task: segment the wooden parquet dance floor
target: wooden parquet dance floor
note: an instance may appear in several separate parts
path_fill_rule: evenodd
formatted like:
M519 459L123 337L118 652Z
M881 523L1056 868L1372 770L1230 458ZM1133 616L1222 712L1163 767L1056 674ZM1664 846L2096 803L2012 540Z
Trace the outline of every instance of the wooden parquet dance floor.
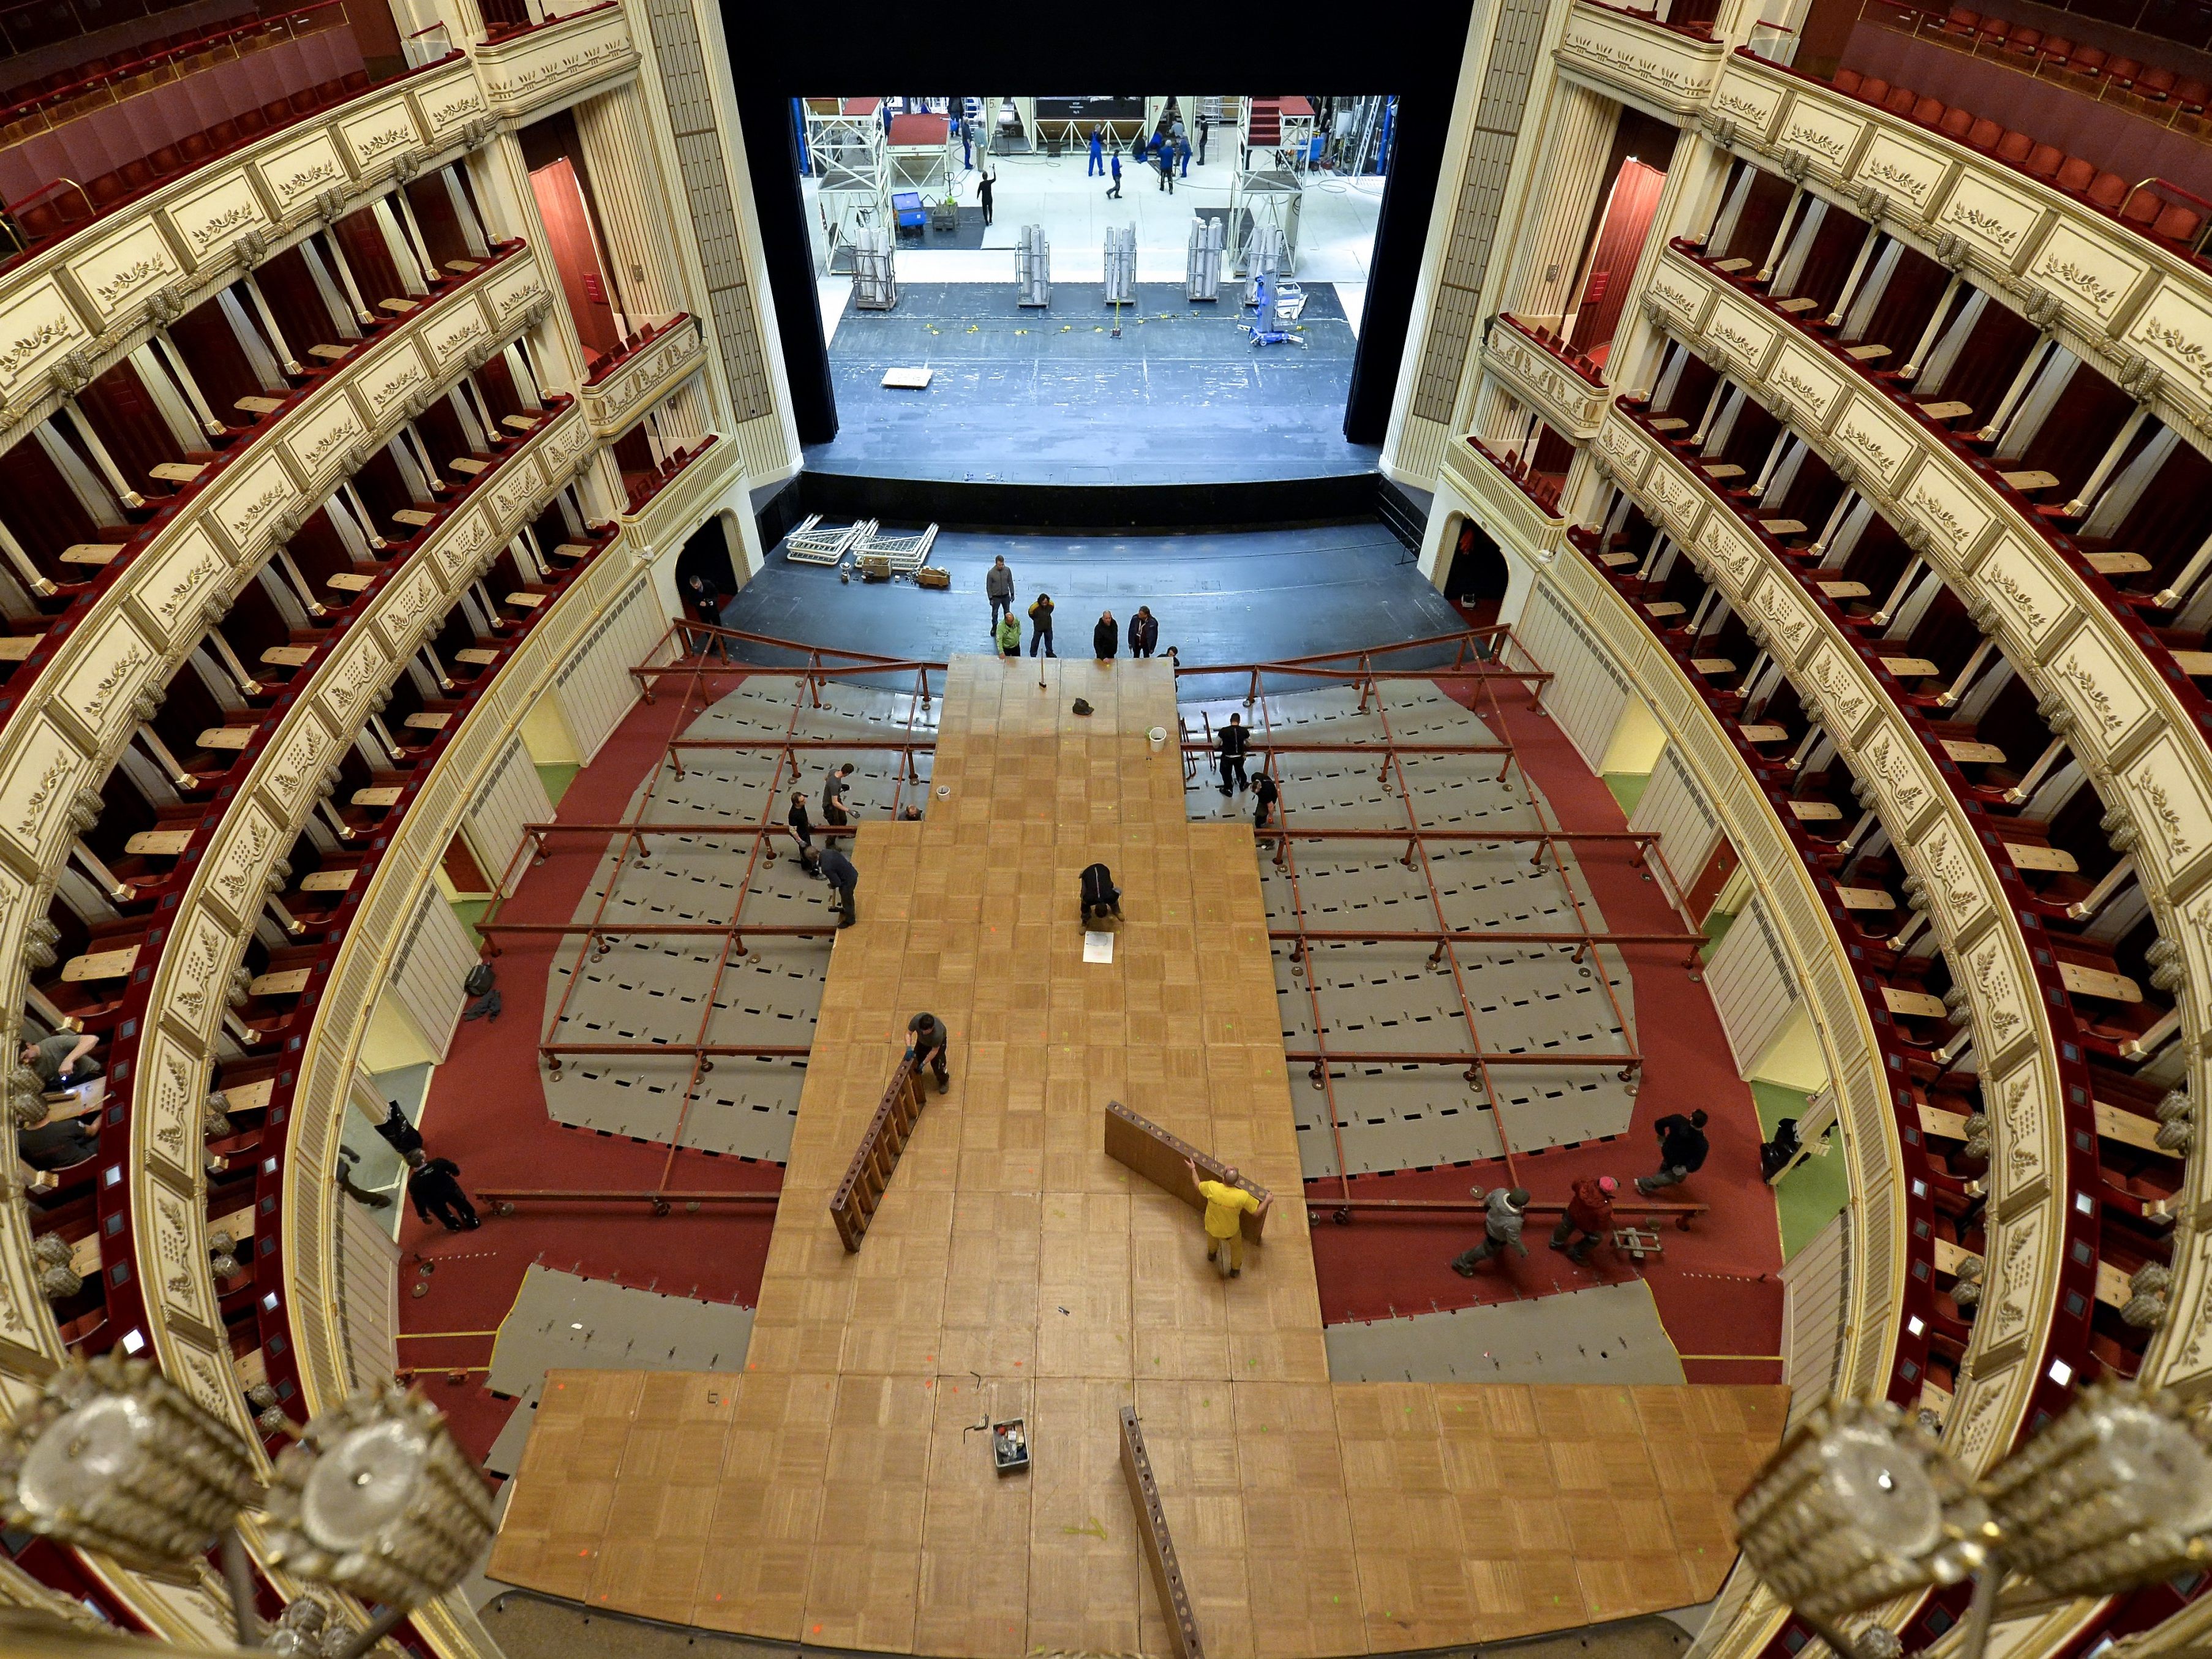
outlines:
M1043 665L972 657L952 665L926 823L864 824L857 838L859 923L836 943L744 1373L552 1372L489 1570L496 1580L656 1620L828 1645L929 1655L1022 1656L1040 1649L1169 1651L1118 1462L1117 1409L1138 1408L1209 1655L1342 1656L1490 1640L1691 1604L1714 1595L1733 1556L1729 1503L1781 1432L1787 1391L1778 1388L1493 1387L1329 1383L1254 845L1245 826L1188 822L1169 665L1063 659ZM1215 1276L1194 1212L1103 1156L1102 1109L1114 1098L1240 1167L1283 1198L1238 1281ZM953 1086L930 1101L860 1254L843 1251L826 1206L902 1049L908 1015L927 1008L951 1028ZM1127 915L1110 966L1082 963L1076 873L1103 858L1123 885ZM981 1425L1016 1415L1029 1421L1033 1471L998 1478Z

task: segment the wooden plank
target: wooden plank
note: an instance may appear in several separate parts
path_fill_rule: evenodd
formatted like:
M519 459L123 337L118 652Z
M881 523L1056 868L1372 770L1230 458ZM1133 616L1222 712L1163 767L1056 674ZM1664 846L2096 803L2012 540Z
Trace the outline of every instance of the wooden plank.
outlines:
M1870 592L1866 584L1854 580L1818 580L1814 586L1823 596L1832 600L1838 601L1870 597Z
M1837 805L1825 800L1790 799L1788 804L1793 815L1801 822L1810 823L1838 821L1842 816L1842 811Z
M1793 316L1817 308L1820 302L1813 297L1800 295L1776 301L1776 308Z
M386 808L397 804L404 792L400 786L363 787L354 792L350 798L351 805L365 808Z
M1187 1165L1194 1163L1202 1179L1227 1183L1228 1165L1116 1102L1109 1101L1105 1109L1103 1149L1107 1154L1202 1214L1206 1206ZM1261 1211L1241 1217L1241 1232L1249 1242L1261 1243L1272 1197L1270 1191L1241 1176L1235 1184L1261 1200Z
M70 1267L72 1271L88 1281L96 1280L100 1275L101 1261L99 1236L96 1229L71 1242Z
M313 871L301 879L298 890L306 893L343 892L349 890L358 872L356 867Z
M189 830L165 830L138 832L125 842L125 854L140 856L176 856L186 850L196 831Z
M150 477L159 481L181 484L195 482L208 470L205 463L179 463L163 462L149 468Z
M208 1224L208 1232L228 1231L238 1244L242 1245L254 1236L256 1215L255 1205L249 1203L220 1216L210 1218Z
M1966 1115L1923 1103L1917 1107L1917 1119L1923 1133L1951 1139L1964 1140L1967 1138Z
M1135 1512L1140 1549L1152 1580L1170 1645L1178 1659L1203 1659L1204 1649L1169 1529L1165 1511L1134 1407L1122 1406L1120 1412L1122 1471Z
M259 416L276 414L286 406L284 399L258 395L242 396L234 400L234 405L237 410Z
M1808 528L1804 522L1792 518L1777 518L1759 520L1759 527L1770 534L1778 537L1802 534Z
M223 1085L222 1091L228 1103L227 1109L231 1113L266 1109L273 1098L275 1079L264 1079L241 1084Z
M1983 1259L1978 1254L1969 1250L1938 1235L1933 1238L1934 1264L1937 1271L1956 1278L1969 1263L1980 1262Z
M2178 667L2185 674L2193 678L2212 676L2212 652L2188 650L2174 650L2171 653Z
M2043 470L2025 470L2000 473L2001 477L2005 483L2018 490L2027 492L2055 487L2060 482L2057 475Z
M2129 1274L2122 1272L2109 1261L2101 1259L2098 1261L2095 1295L2098 1301L2116 1309L2124 1306L2133 1297Z
M1887 911L1896 909L1896 900L1884 890L1839 884L1835 890L1840 902L1849 909L1855 911Z
M239 1387L242 1392L264 1385L268 1381L264 1352L258 1347L243 1355L233 1354L232 1368Z
M403 723L404 728L434 732L442 730L454 718L451 713L419 711L407 715Z
M1644 607L1649 615L1656 618L1663 618L1682 615L1685 607L1678 602L1662 600L1646 604Z
M1790 734L1786 727L1767 723L1750 723L1739 727L1740 733L1746 741L1755 744L1788 740Z
M1740 465L1724 461L1703 465L1703 470L1711 479L1724 481L1744 476L1744 469Z
M63 562L91 567L103 567L112 561L125 550L121 544L101 543L72 544L64 548L59 556Z
M1632 568L1640 562L1640 556L1632 553L1619 552L1608 552L1599 555L1599 562L1612 569Z
M1680 430L1689 424L1685 418L1668 416L1662 416L1650 418L1647 423L1652 432L1665 433Z
M437 515L434 511L415 508L404 508L394 511L392 516L397 522L417 528L428 526L436 521Z
M374 585L376 579L372 575L349 572L335 574L326 579L327 586L343 592L357 592L365 591Z
M404 315L418 307L416 301L396 298L386 298L378 301L378 307L398 315Z
M265 648L260 653L259 661L271 665L292 667L303 666L313 659L318 647L303 645L289 645Z
M502 602L528 610L533 610L546 603L547 595L523 591L513 591L501 596Z
M1691 665L1696 671L1709 677L1725 675L1736 672L1736 665L1731 659L1714 657L1698 657L1691 659Z
M2130 1004L2140 1003L2143 996L2139 986L2129 976L2061 959L2058 965L2063 985L2073 994Z
M541 422L541 418L519 414L511 414L501 417L501 424L515 432L526 434L534 430Z
M1887 1009L1892 1013L1923 1018L1946 1018L1948 1010L1942 998L1926 993L1886 986L1881 988L1881 997Z
M43 635L0 635L0 661L22 662L27 659L42 641Z
M142 946L134 945L126 947L88 953L71 959L62 969L61 978L64 982L77 983L127 977L137 962Z
M299 994L306 989L311 980L313 972L312 969L301 968L263 974L252 979L248 985L249 994L256 997L292 995Z
M2002 763L2006 757L2002 747L1982 741L1939 738L1940 745L1949 758L1961 764Z
M2101 1136L2120 1143L2177 1158L2180 1155L2158 1145L2157 1135L2160 1126L2155 1120L2129 1110L2122 1109L2100 1099L2093 1102L2096 1132Z
M336 363L345 360L352 355L353 348L326 343L317 343L307 347L307 354L326 363Z
M472 457L458 457L449 460L449 470L468 476L477 476L489 470L491 464L488 461Z
M551 549L551 556L574 561L580 561L590 557L594 550L589 544L565 542Z
M2075 856L2061 848L2046 846L2003 842L2002 845L2015 867L2022 870L2060 873L2077 873L2080 866Z
M1862 363L1875 362L1892 355L1892 348L1886 344L1869 343L1845 348L1845 355Z
M1716 270L1732 275L1750 269L1753 263L1749 258L1738 257L1715 261L1712 266Z
M2150 562L2137 552L2128 550L2109 550L2096 552L2084 552L2081 556L2093 569L2107 576L2142 574L2153 568Z
M252 745L258 726L225 726L204 729L195 738L196 745L204 750L223 751L241 751Z
M495 649L478 647L465 647L453 653L455 661L472 665L489 665L498 661L500 653Z
M1972 405L1960 401L1946 399L1935 401L1918 405L1918 411L1931 421L1942 422L1970 416L1972 412Z
M1877 658L1881 665L1894 676L1901 679L1933 677L1942 672L1937 664L1927 659L1906 656Z

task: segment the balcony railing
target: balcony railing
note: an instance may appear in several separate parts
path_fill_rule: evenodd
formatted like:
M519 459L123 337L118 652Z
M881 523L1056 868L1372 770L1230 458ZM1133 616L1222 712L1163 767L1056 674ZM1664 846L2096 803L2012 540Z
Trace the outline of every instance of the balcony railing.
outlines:
M1638 101L1675 114L1694 113L1708 105L1723 70L1726 51L1712 40L1709 22L1667 23L1652 13L1632 11L1595 0L1575 0L1557 55L1561 69L1571 76L1595 81L1602 88L1627 92Z

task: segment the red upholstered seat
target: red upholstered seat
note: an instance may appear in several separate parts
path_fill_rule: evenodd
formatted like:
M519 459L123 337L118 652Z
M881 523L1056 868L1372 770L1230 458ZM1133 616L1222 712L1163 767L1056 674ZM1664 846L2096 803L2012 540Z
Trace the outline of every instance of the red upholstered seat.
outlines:
M1832 76L1831 84L1834 89L1848 96L1856 94L1864 79L1856 70L1839 66Z
M2164 204L2148 190L2140 190L2128 196L2120 210L2119 216L2124 223L2139 231L2148 231L2155 222Z
M1968 146L1985 154L1996 153L2004 134L2000 124L1986 117L1973 120L1963 140Z
M2075 43L2063 36L2048 36L2040 43L2037 53L2042 60L2053 64L2063 64L2075 51Z
M2123 89L2132 88L2142 72L2142 65L2136 60L2124 57L2109 59L2105 67L2104 76L2110 83Z
M2136 80L2135 89L2139 94L2157 101L2166 101L2175 87L2177 78L2172 70L2161 66L2154 66L2142 72Z
M1920 98L1911 88L1893 88L1881 106L1886 112L1902 118L1909 118Z
M1888 82L1879 77L1868 77L1863 81L1854 96L1859 100L1878 106L1887 96L1891 89Z
M1910 118L1917 125L1930 128L1937 127L1947 112L1947 107L1941 99L1931 96L1919 98L1913 105L1910 112Z
M2152 234L2160 238L2179 245L2193 242L2203 225L2202 216L2191 210L2176 204L2165 206L2152 227Z
M2053 145L2037 143L2021 164L2024 170L2032 176L2047 181L2055 179L2067 158L2063 151Z
M2089 45L2075 47L2066 66L2070 72L2090 77L2097 76L2104 71L2108 60L2107 54L2101 49Z
M1954 106L1946 111L1936 125L1936 130L1948 137L1964 142L1978 122L1971 112Z
M2003 51L2025 56L2033 56L2040 46L2043 38L2041 31L2030 27L2023 27L2012 31L2003 42Z
M2027 162L2035 146L2030 136L2014 130L2007 130L1997 140L1994 152L2000 160L2014 165L2021 165Z
M2060 189L2077 195L2087 191L2098 178L2099 171L2093 163L2078 157L2067 156L2057 169L2052 182Z
M2117 173L2107 172L2098 172L2084 193L2091 204L2107 211L2118 210L2127 198L2129 190L2128 181Z
M2009 33L2009 24L2002 19L1985 16L1981 23L1977 45L1996 46L2002 46Z
M2199 113L2203 112L2209 101L2212 101L2212 88L2208 88L2204 82L2194 78L2180 80L2172 89L2171 101L2179 105L2185 112Z
M1978 14L1963 8L1954 8L1950 10L1942 25L1943 32L1961 35L1971 36L1978 31L1982 21Z

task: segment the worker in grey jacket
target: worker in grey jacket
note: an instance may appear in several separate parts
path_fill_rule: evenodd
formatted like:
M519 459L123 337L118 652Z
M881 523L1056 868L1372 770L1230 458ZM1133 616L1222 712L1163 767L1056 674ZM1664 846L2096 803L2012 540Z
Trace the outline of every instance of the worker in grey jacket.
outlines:
M1463 1277L1473 1277L1475 1266L1503 1253L1509 1246L1524 1258L1529 1254L1522 1241L1523 1217L1531 1197L1525 1188L1471 1188L1472 1194L1485 1200L1485 1237L1479 1243L1453 1260L1451 1267Z
M995 630L1002 614L1011 617L1013 613L1015 592L1014 577L1003 556L999 556L986 575L986 593L991 605L991 626Z

